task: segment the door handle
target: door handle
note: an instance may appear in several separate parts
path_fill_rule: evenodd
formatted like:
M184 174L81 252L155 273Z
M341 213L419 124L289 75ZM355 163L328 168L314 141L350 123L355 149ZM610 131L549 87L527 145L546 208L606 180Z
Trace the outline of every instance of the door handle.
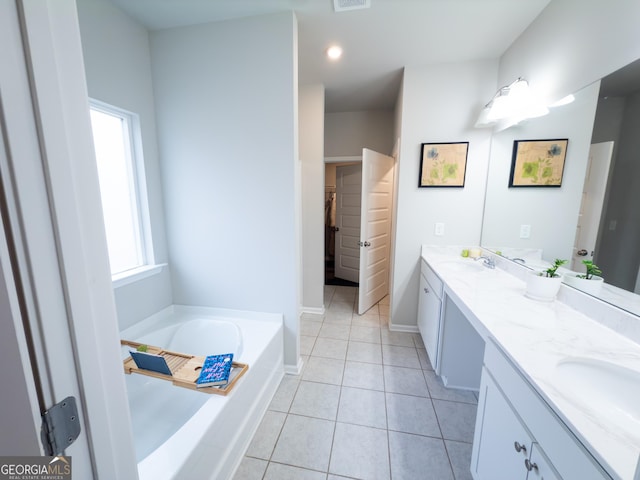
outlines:
M576 252L578 253L575 253L579 256L586 256L588 253L588 251L584 249L582 249Z
M371 246L371 243L367 241L362 242L361 240L359 243L359 246L363 247L367 247Z

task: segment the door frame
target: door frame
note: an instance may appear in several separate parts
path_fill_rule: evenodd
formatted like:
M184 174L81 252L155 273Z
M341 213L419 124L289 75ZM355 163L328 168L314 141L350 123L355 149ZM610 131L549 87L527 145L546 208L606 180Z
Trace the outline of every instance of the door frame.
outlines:
M397 227L397 203L399 184L398 165L398 161L400 153L400 138L398 137L395 141L392 152L389 156L394 159L394 177L393 184L391 226L390 247L390 253L389 258L390 262L389 271L389 293L390 301L389 324L392 328L393 298L394 274L396 233ZM324 157L324 164L362 162L362 155L356 156L336 156ZM404 327L400 326L394 330L401 331L410 331L414 333L415 329L411 328L408 330ZM323 176L323 187L327 184ZM321 287L324 288L324 277ZM324 262L324 249L322 252ZM320 201L324 202L324 197Z
M53 296L66 309L66 320L59 335L41 335L36 351L25 351L26 345L20 341L20 354L38 357L41 377L53 394L53 400L58 401L65 395L52 372L57 368L69 368L58 359L61 353L73 360L69 375L75 377L79 386L78 401L83 432L88 442L89 461L95 478L138 478L120 350L118 326L103 225L97 173L91 135L88 100L76 4L74 0L14 0L18 10L23 53L27 66L30 93L37 136L35 141L28 140L40 153L40 163L44 185L25 176L15 185L17 196L35 192L46 195L48 211L42 213L49 218L53 233L51 248L56 252L61 291L52 294L34 283L28 295L35 299L40 295ZM34 272L47 267L26 248L26 262ZM25 215L23 209L16 209L15 219L22 224L34 221ZM70 446L67 453L73 455L74 445ZM20 159L13 159L16 166Z

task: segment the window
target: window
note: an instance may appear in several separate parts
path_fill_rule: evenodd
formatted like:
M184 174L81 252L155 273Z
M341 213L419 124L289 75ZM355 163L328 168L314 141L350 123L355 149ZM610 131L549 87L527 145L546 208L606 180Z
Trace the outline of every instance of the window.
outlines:
M91 100L90 111L104 219L110 263L111 273L114 280L152 262L148 231L148 218L142 154L138 116L103 103Z

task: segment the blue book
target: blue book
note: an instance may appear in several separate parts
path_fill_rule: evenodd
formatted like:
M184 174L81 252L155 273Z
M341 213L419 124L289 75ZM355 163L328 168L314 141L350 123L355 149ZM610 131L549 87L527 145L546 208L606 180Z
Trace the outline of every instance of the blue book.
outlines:
M228 383L233 361L233 353L228 354L214 355L207 356L205 360L198 379L196 383L197 388L226 385Z
M131 356L138 368L156 372L167 375L172 375L165 358L159 355L150 353L135 351L130 351Z

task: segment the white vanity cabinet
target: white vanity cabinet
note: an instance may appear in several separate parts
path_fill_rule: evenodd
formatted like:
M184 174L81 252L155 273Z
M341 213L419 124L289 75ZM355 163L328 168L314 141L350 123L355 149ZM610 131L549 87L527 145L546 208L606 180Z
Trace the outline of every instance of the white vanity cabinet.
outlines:
M493 342L489 341L486 345L472 455L471 472L475 480L597 480L610 478L591 455L525 380Z
M508 480L553 480L560 479L540 448L535 442L532 435L524 425L487 370L483 369L480 393L481 394L476 427L477 439L474 443L474 448L472 468L475 479Z
M421 267L419 299L417 324L431 362L433 369L437 371L438 365L441 323L443 284L439 278L426 263L422 260Z

